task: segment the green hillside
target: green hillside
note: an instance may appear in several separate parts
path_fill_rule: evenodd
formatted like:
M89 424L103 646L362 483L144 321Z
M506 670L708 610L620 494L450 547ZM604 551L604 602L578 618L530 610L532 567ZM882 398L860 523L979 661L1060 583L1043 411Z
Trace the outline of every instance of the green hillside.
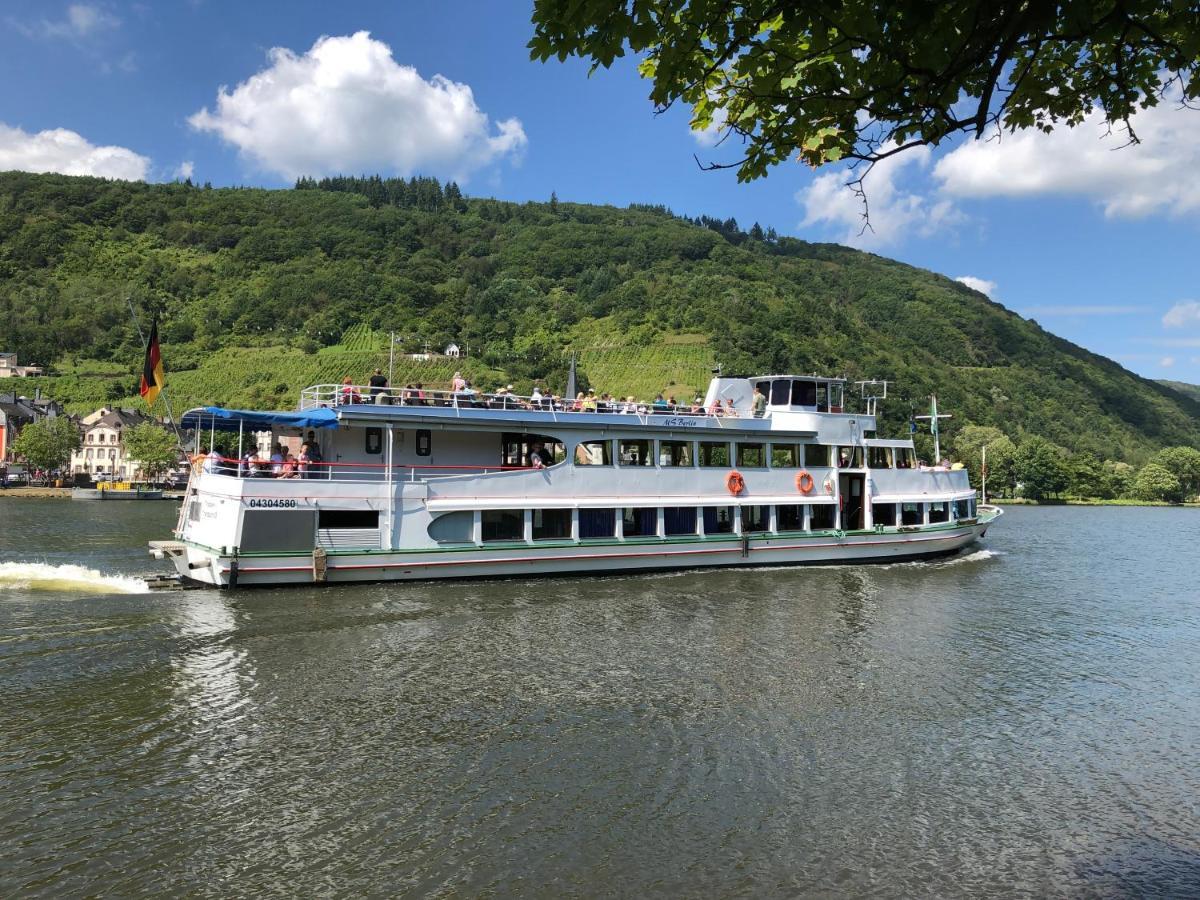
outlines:
M1200 401L1200 385L1196 385L1183 382L1168 380L1158 380L1158 383L1163 385L1195 401Z
M185 184L144 184L62 176L0 173L0 350L17 350L23 363L48 363L53 375L28 382L80 411L105 403L134 404L141 351L125 302L129 296L142 315L159 314L169 388L176 408L199 404L294 406L301 387L387 367L389 332L398 334L396 382L446 383L456 367L485 388L510 381L526 389L535 378L560 391L572 351L582 377L600 390L650 397L659 390L683 396L703 387L715 362L732 372L810 371L895 380L894 397L883 408L894 431L936 390L956 429L969 423L997 426L1016 440L1035 434L1075 452L1139 463L1164 445L1200 445L1200 403L1069 343L949 278L840 246L808 243L719 219L686 220L654 207L611 208L557 202L517 204L470 198L432 179L303 181L291 190L208 189ZM470 348L468 359L419 361L408 355L454 341Z

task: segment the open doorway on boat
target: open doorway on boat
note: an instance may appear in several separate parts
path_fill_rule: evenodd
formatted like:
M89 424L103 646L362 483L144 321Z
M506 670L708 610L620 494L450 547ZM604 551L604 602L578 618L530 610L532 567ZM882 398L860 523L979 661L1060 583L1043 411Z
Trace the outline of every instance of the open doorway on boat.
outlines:
M842 510L842 521L841 528L848 531L853 530L860 530L865 527L864 520L863 490L865 476L861 474L840 474L839 482Z

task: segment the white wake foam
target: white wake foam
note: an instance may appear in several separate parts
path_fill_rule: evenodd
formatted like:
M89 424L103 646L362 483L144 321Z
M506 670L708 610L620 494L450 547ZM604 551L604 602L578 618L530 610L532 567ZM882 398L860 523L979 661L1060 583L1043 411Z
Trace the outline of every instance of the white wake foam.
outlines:
M0 590L70 591L97 594L132 594L149 592L149 585L140 578L130 576L110 575L78 565L65 564L61 565L27 562L0 562Z
M967 554L942 560L933 561L933 564L944 567L966 563L974 563L1003 556L1003 552L987 549L980 549Z

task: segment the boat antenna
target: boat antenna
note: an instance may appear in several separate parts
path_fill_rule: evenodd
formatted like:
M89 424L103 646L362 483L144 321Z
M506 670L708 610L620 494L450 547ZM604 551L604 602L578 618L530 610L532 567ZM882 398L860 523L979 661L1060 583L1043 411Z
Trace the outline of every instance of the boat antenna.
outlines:
M878 401L886 398L889 382L885 380L864 380L855 382L860 389L862 398L866 401L866 415L877 415Z

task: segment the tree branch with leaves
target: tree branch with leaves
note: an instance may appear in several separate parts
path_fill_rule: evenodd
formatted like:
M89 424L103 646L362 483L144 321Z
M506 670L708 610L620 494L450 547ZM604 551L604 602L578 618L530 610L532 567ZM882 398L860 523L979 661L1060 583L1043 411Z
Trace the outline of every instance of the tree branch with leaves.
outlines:
M771 167L793 157L813 167L844 160L869 164L918 146L935 146L960 133L979 138L995 129L1015 131L1078 125L1096 109L1137 143L1131 120L1136 111L1173 98L1188 107L1200 94L1196 73L1200 51L1200 8L1195 1L1137 0L1041 4L1027 0L961 0L945 3L910 0L821 2L762 0L534 0L532 59L580 57L607 68L630 51L641 56L639 72L651 82L650 100L662 111L681 101L691 106L693 130L716 128L743 140L744 156L734 163L709 163L706 168L736 168L740 182L765 176Z

